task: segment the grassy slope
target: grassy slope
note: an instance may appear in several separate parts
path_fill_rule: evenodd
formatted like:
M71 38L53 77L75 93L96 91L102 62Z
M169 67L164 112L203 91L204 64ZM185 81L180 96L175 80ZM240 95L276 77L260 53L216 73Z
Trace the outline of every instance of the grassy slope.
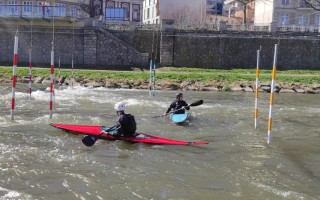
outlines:
M231 70L188 68L165 67L157 69L157 80L176 81L196 80L206 82L216 80L231 82L248 81L255 81L256 77L256 69L235 69ZM134 80L149 81L149 70L141 71L123 71L89 70L78 70L76 69L73 76L91 79L107 79L105 78L124 80ZM289 83L311 84L320 83L320 71L300 70L291 70L289 71L277 71L276 79L278 82ZM10 79L12 75L12 67L0 67L0 79ZM37 68L33 68L33 76L48 77L50 74L50 69ZM271 81L271 70L260 70L260 81ZM29 68L25 67L17 67L17 73L18 77L29 76ZM60 69L61 76L71 77L71 70L67 69ZM55 72L55 76L58 77L58 71L56 68Z

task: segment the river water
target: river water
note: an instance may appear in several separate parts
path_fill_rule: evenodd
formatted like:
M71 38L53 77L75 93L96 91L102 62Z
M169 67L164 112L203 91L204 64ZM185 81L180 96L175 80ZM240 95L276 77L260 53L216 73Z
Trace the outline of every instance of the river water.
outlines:
M148 91L140 90L118 90L102 88L88 88L80 87L56 89L53 118L49 120L49 89L39 85L35 88L30 101L26 85L17 84L15 119L11 120L10 114L11 102L11 85L1 85L0 90L0 199L140 199L147 200L170 199L174 200L215 199L223 200L238 199L244 200L253 199L320 199L320 95L276 94L273 109L273 122L271 143L267 145L267 129L269 106L269 94L260 94L258 130L254 128L254 93L208 92L184 92L184 98L189 104L202 98L205 104L191 108L191 117L188 126L176 126L166 118L153 118L152 116L163 114L175 95L175 91L157 91L155 97L149 97ZM162 137L192 141L208 141L209 145L195 146L182 146L131 144L120 141L97 141L93 147L87 147L81 143L81 135L73 135L51 127L48 123L60 123L102 125L114 125L116 118L113 106L117 101L125 101L128 113L135 115L138 126L138 131Z

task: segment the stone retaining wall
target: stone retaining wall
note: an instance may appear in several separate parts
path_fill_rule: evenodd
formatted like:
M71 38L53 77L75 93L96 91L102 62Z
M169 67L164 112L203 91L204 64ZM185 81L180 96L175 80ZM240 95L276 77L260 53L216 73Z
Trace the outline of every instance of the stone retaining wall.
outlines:
M226 69L235 68L256 68L256 51L261 48L261 69L271 69L273 64L274 44L279 43L279 51L277 63L277 69L283 70L298 69L320 70L320 37L310 33L304 37L300 35L285 36L281 35L268 35L261 33L240 33L200 31L178 31L174 29L166 27L161 30L139 30L109 31L105 29L95 28L77 28L73 31L72 27L56 28L54 37L55 65L60 61L62 66L70 67L73 56L75 68L116 69L134 67L148 68L151 53L157 54L157 61L161 66L194 67ZM53 39L52 28L34 27L31 34L30 27L20 27L19 32L19 49L18 53L19 59L18 66L23 65L28 66L29 55L28 53L31 46L31 36L32 38L32 59L35 66L50 66L50 53ZM12 64L14 36L16 33L16 28L0 27L0 63Z

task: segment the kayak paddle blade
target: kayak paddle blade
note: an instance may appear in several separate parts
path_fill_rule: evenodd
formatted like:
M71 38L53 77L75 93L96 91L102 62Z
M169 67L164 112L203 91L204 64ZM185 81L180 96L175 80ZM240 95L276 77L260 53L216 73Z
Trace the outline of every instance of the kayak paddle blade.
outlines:
M87 146L93 146L95 143L97 139L97 137L91 136L87 135L89 136L85 136L82 140L83 144Z
M203 100L199 100L195 102L194 102L189 105L189 106L193 107L191 106L198 106L203 104Z

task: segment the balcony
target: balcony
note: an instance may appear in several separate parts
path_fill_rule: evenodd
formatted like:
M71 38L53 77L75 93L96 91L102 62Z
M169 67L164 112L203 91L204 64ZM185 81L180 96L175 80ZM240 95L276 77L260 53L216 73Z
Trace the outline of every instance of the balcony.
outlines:
M81 17L79 10L74 7L67 6L69 7L68 11L66 6L46 6L43 10L43 6L21 5L0 5L0 18L19 18L31 19L36 18L53 19L51 18L59 19L72 18L76 19Z

